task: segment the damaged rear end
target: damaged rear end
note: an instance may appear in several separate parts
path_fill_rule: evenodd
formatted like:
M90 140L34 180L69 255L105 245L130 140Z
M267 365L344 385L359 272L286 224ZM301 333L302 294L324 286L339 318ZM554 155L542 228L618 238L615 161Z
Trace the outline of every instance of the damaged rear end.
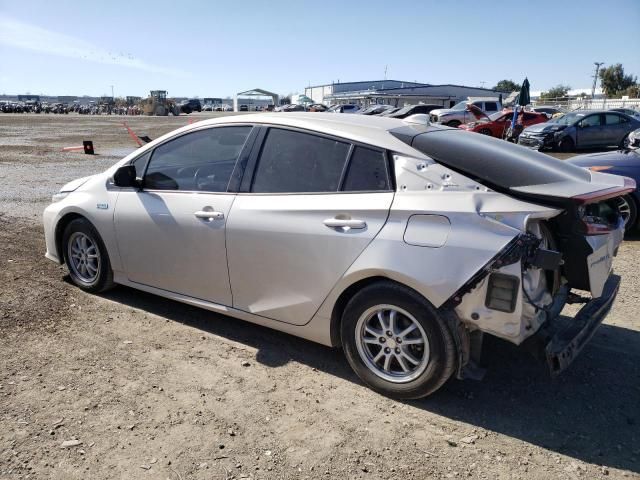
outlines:
M526 347L547 364L553 376L568 367L591 338L608 313L617 295L620 279L612 270L612 263L624 234L624 222L615 209L615 199L635 189L635 183L631 179L584 170L542 154L481 135L441 128L412 126L399 129L393 134L440 164L504 195L505 202L524 203L534 208L515 208L510 212L482 208L477 213L488 220L513 227L515 232L511 241L439 308L443 314L455 319L460 353L458 377L475 377L482 370L477 367L483 334L487 333ZM567 303L584 303L575 316L559 315Z

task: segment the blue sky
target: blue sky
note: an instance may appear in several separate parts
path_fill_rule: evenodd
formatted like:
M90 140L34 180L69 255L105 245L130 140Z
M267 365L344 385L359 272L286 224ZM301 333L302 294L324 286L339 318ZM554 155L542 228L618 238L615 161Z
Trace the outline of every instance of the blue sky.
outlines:
M388 66L387 78L428 83L449 83L490 87L504 77L520 82L527 75L533 90L543 90L562 82L574 88L590 88L594 61L623 64L627 72L640 76L640 0L510 1L333 1L267 1L239 0L128 1L90 2L78 0L29 0L25 2L0 0L0 93L40 93L56 95L109 95L113 84L116 95L147 95L150 89L167 89L170 96L232 96L235 92L258 87L280 93L302 92L305 86L341 81L384 79L384 69Z

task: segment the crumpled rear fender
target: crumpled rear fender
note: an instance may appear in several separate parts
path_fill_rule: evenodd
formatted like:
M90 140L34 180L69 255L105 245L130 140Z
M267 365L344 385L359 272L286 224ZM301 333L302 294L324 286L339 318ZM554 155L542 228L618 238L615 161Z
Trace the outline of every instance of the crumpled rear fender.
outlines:
M436 308L444 303L515 238L526 230L526 223L530 218L550 217L559 214L558 210L527 203L493 192L438 191L434 192L406 192L396 194L387 223L376 237L340 279L316 314L325 318L331 318L333 308L341 293L356 282L370 277L379 276L399 282L419 292ZM410 217L415 215L445 216L449 221L450 227L444 243L438 246L420 246L406 242L407 225ZM437 225L438 231L429 232L429 224L418 233L428 238L432 235L442 237L441 225Z

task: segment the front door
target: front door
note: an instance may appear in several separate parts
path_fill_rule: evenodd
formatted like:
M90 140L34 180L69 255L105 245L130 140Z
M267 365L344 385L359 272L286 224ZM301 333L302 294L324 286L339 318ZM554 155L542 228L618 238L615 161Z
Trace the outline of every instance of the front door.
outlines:
M227 223L227 248L234 307L255 314L300 326L308 322L337 282L385 224L394 195L389 175L390 170L385 152L364 146L352 146L348 142L289 129L271 128L267 133L248 192L238 194Z
M601 114L592 114L583 118L578 124L576 135L577 140L576 147L583 148L599 146L605 144L606 144L605 136L606 136Z
M179 136L164 143L154 149L148 162L141 190L123 190L118 198L115 210L115 224L118 246L123 266L130 281L224 305L231 305L231 293L227 269L225 227L236 194L226 192L236 161L251 131L250 125L201 129ZM136 162L136 168L145 169Z

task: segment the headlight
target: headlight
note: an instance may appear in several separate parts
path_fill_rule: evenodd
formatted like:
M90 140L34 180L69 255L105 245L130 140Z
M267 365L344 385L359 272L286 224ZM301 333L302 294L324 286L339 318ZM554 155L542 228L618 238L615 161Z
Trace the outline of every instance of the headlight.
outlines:
M52 196L52 203L55 203L60 201L67 197L71 192L67 192L61 192L57 193Z

